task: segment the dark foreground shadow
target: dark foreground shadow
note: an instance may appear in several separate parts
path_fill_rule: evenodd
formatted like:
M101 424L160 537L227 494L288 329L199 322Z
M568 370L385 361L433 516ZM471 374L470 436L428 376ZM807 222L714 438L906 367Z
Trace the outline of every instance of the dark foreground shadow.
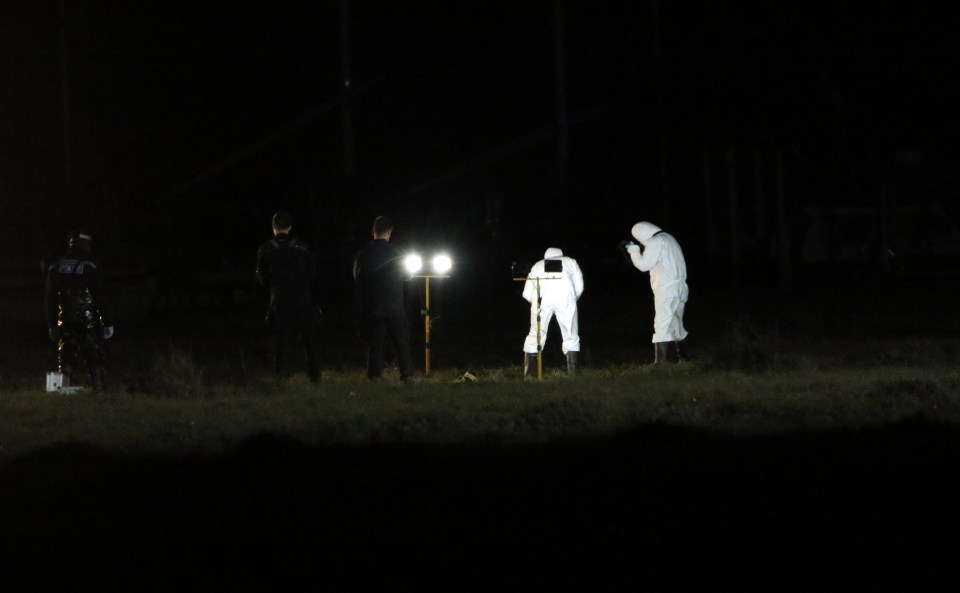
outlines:
M307 446L279 435L260 435L218 458L120 459L80 444L63 445L19 459L0 471L0 566L5 590L250 591L359 590L525 591L696 590L925 590L957 582L960 431L952 427L912 421L878 429L750 438L717 437L686 429L654 425L600 440L517 446Z

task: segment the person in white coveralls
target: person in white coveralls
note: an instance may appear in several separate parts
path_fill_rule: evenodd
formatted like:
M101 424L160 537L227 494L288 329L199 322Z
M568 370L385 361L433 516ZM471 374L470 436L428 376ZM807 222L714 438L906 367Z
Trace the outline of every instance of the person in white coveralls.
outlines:
M687 271L683 253L677 240L653 223L642 221L632 227L631 234L641 245L629 242L625 247L633 265L642 272L649 272L655 307L653 342L655 346L655 364L679 361L686 358L682 342L688 335L683 323L684 309L688 299Z
M567 359L568 373L578 375L581 365L577 302L584 289L583 275L575 259L564 256L561 249L552 247L546 250L543 259L532 266L524 285L522 297L531 303L529 332L523 344L524 355L524 377L528 378L531 367L535 369L537 364L538 341L537 336L538 318L538 308L540 319L539 325L540 329L539 345L541 350L546 341L549 322L555 317L560 328L563 341L562 350ZM537 284L539 284L539 308L537 301Z

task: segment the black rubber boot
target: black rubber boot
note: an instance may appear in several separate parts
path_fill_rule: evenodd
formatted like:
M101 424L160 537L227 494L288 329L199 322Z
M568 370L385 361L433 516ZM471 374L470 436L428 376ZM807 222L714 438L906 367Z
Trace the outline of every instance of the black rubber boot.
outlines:
M525 380L537 379L537 354L524 353L523 376Z
M672 342L673 348L673 358L672 362L678 363L690 360L688 349L688 343L686 339L683 340Z
M74 385L73 380L73 369L72 365L68 364L58 364L58 370L64 377L64 386Z
M92 389L95 391L102 391L104 387L105 380L104 379L104 369L101 367L96 367L90 370L90 377Z
M568 374L572 376L580 375L581 356L579 351L571 351L566 354Z
M653 364L658 365L669 363L669 348L670 342L659 342L654 344L655 348L655 358Z

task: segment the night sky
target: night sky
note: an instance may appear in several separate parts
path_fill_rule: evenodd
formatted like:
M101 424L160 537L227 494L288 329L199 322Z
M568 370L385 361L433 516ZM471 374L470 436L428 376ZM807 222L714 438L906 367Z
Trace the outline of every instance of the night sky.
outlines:
M736 248L768 254L775 249L776 158L783 159L790 236L802 241L809 205L875 205L894 194L898 203L937 203L956 216L958 183L955 107L958 103L956 21L945 9L865 3L732 2L724 3L425 1L240 3L226 11L221 3L101 0L64 2L39 0L6 6L0 28L0 198L4 207L2 246L28 267L61 249L65 232L80 225L99 235L99 250L119 267L159 268L188 254L196 266L245 265L269 231L269 216L280 207L293 211L296 230L332 262L347 262L365 241L374 215L393 216L402 243L439 245L496 260L536 256L551 243L582 259L616 257L613 247L637 220L650 219L678 235L693 262L730 257L729 234L743 235ZM353 172L345 166L341 29L341 5L349 4L350 111L355 143ZM566 160L559 159L556 6L562 7ZM731 170L736 180L736 214L731 217Z

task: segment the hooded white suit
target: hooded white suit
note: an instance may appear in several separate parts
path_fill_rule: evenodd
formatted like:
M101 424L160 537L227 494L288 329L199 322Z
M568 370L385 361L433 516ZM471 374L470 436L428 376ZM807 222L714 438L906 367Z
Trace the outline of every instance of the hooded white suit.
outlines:
M633 265L641 271L650 273L650 281L654 298L655 312L653 342L678 342L689 335L682 324L685 305L688 299L687 273L684 256L676 239L650 222L639 222L633 226L631 232L634 238L645 246L642 251L638 245L629 245L628 249Z
M534 278L539 278L541 302L540 307L540 343L541 349L546 341L548 326L552 318L556 316L563 340L562 349L564 354L580 351L580 340L578 332L578 321L577 302L583 291L583 275L575 259L564 256L559 248L548 248L542 260L533 265L524 286L523 296L531 305L531 326L523 347L524 353L537 354L537 293ZM545 273L545 260L558 260L562 262L562 273Z

